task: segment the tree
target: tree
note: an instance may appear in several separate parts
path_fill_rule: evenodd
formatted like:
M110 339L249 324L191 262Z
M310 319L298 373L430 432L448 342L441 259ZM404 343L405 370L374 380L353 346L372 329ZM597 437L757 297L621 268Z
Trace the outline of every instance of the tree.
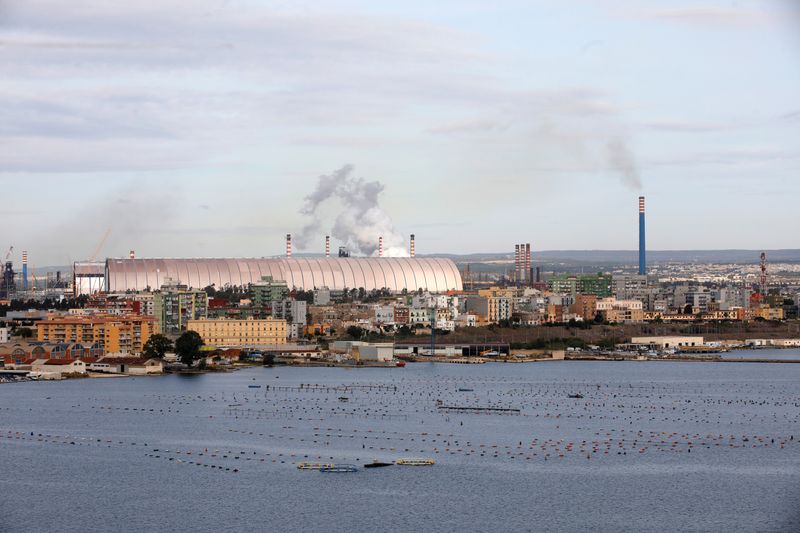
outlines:
M15 334L22 338L31 338L33 335L33 331L31 328L25 327L20 327L15 330Z
M197 332L189 330L182 334L175 342L175 348L176 354L181 363L191 366L193 365L194 361L201 358L200 349L204 344L203 340Z
M347 335L354 339L361 339L364 335L365 331L363 328L356 326L349 326L346 330Z
M151 358L163 359L165 354L174 348L173 342L169 338L162 334L154 334L148 339L143 348L144 355Z

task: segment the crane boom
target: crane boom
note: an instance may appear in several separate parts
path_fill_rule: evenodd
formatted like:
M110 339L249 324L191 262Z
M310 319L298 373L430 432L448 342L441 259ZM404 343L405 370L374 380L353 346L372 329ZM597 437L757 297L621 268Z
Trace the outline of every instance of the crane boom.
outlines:
M88 262L94 262L97 256L105 243L111 232L111 226L106 231L101 240L95 249Z

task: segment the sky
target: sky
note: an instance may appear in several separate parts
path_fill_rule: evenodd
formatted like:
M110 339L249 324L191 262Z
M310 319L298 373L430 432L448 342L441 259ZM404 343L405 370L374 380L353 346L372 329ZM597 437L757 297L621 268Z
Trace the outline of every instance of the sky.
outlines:
M536 249L636 249L639 193L647 196L648 246L653 249L800 248L800 3L789 0L728 1L536 0L377 1L135 0L124 1L0 0L0 248L26 249L33 265L64 264L93 257L124 256L133 248L139 257L259 257L283 253L285 234L316 230L304 243L307 252L323 252L324 240L348 205L336 194L309 215L308 205L322 177L350 167L353 184L376 182L378 218L402 239L415 232L417 253L512 252L514 243L529 242Z

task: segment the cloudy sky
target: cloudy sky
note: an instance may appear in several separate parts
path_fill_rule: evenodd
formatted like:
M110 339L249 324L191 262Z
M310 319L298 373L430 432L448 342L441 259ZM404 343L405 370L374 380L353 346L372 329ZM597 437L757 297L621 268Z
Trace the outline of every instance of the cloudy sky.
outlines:
M635 249L637 195L648 195L649 246L654 249L800 248L800 12L793 1L471 0L377 1L129 0L0 0L0 246L27 249L35 266L89 258L108 229L112 231L98 256L126 255L131 248L140 256L261 256L281 253L286 232L299 232L309 221L299 212L321 176L351 163L354 176L383 183L380 204L401 235L416 233L420 253L502 251L529 240L535 249ZM338 208L335 202L320 211L319 252Z

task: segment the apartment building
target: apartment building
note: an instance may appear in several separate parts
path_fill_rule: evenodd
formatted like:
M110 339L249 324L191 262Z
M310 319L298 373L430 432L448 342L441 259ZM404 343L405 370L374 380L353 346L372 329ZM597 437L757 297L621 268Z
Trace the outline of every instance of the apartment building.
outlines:
M37 339L43 342L72 344L77 343L85 345L102 344L106 353L140 353L151 335L159 332L158 324L153 317L135 316L103 316L91 315L78 317L53 317L37 323Z
M187 324L187 329L198 333L206 344L221 347L242 347L249 346L253 347L283 344L287 343L287 321L282 319L267 318L265 319L211 319L189 320Z

